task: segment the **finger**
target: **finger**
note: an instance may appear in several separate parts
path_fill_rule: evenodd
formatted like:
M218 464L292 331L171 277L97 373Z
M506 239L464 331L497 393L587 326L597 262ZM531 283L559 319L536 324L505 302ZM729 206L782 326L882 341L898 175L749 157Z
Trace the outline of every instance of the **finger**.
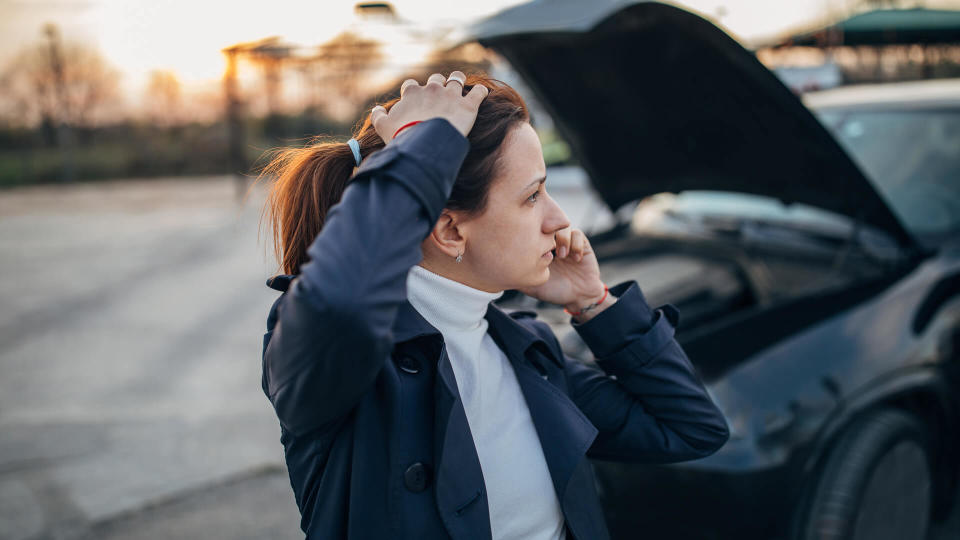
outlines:
M589 240L586 234L582 231L578 229L579 245L580 243L579 252L579 256L578 261L589 255L593 253L593 251Z
M589 239L587 235L581 231L582 241L583 239L583 245L582 252L584 256L586 256L593 253L592 246Z
M555 233L555 237L557 244L557 254L558 258L564 258L569 253L570 243L570 228L565 228Z
M446 79L443 75L438 73L434 73L429 76L426 86L434 84L441 86L445 85Z
M465 84L466 76L460 71L456 70L451 72L446 81L445 86L454 88L458 88L462 92ZM451 85L459 85L459 87L453 86Z
M370 116L370 121L375 130L380 135L383 140L384 137L383 132L380 128L381 122L386 119L387 115L386 109L380 105L376 105L372 110ZM384 140L385 143L390 141Z
M577 229L573 229L571 232L571 244L570 251L575 260L579 262L583 257L584 240L582 232Z
M466 97L468 101L474 108L478 108L480 104L489 93L489 89L485 86L481 84L475 84L468 93Z
M410 86L415 85L419 86L418 80L414 79L406 79L402 84L400 90L401 98L408 87L409 88Z

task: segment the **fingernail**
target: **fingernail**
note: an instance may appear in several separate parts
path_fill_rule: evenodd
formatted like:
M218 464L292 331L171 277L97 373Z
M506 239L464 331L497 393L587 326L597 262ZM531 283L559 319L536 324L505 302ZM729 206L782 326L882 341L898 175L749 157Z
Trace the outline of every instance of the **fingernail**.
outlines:
M559 250L559 256L562 258L566 256L567 252L567 248L565 247L560 247Z

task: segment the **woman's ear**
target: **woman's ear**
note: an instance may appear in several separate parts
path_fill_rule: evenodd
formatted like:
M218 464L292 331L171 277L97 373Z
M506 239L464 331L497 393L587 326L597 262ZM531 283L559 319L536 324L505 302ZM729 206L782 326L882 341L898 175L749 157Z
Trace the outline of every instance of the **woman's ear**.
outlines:
M434 246L448 256L455 257L459 254L463 253L466 239L461 233L459 226L461 217L458 213L444 209L429 236Z

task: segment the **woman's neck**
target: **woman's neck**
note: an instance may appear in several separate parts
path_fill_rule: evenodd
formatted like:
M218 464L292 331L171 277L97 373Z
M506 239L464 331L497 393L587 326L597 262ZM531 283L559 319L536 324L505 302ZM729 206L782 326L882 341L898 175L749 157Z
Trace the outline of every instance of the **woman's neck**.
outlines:
M416 265L411 268L407 278L407 292L409 301L428 322L443 333L454 331L469 331L483 328L484 317L490 302L501 297L505 291L491 292L478 289L439 274L421 265Z

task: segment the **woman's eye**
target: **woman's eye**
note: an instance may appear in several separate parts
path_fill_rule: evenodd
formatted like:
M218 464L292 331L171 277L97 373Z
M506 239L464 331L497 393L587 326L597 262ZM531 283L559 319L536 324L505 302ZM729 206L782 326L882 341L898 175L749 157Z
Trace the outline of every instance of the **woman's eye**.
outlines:
M538 196L543 188L543 184L541 184L538 188L527 200L534 203L538 200Z

